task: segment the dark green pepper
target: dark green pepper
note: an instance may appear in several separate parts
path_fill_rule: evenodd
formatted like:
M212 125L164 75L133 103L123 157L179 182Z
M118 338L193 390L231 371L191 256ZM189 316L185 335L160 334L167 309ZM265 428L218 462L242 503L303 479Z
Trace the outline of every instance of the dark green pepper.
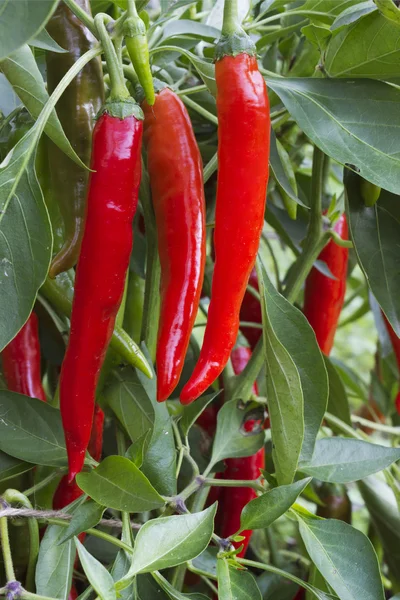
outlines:
M54 258L50 270L50 276L52 277L75 266L78 260L84 225L88 171L80 168L54 145L52 145L49 154L53 193L57 195L58 202L64 222L65 230L65 238L64 245ZM64 92L57 105L57 113L67 136L78 155L85 164L89 165L90 160L92 131L95 116L102 106L104 91L101 62L97 57L85 66ZM54 14L47 25L47 30L53 38L68 53L58 53L46 52L47 76L48 88L50 93L54 90L58 83L79 57L92 48L96 41L94 37L64 3L60 3ZM90 5L88 0L77 0L78 4L89 13Z

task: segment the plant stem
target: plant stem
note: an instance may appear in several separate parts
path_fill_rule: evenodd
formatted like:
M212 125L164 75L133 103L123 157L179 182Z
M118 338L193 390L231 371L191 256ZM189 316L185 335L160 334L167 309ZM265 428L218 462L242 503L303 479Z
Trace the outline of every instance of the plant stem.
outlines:
M132 554L133 550L130 546L125 543L117 538L99 530L91 528L86 530L86 534L99 538L116 546L124 550L130 554ZM51 517L44 519L50 524L51 524L63 527L69 527L69 521L65 521L61 519Z
M225 0L224 5L223 21L222 32L223 35L230 35L236 32L240 27L238 16L238 5L237 0Z
M390 426L363 418L356 415L351 415L352 422L367 426L368 427L388 434L400 436L400 426Z
M216 152L213 157L210 160L205 167L203 171L203 178L204 184L207 182L217 169L218 167L218 157Z
M207 86L204 84L199 84L201 85L193 86L194 87L179 90L175 90L175 92L178 96L183 95L188 95L197 93L203 91L207 90Z
M181 95L181 98L184 103L206 119L207 120L217 125L218 125L218 118L210 112L201 106L190 98L184 95Z
M315 592L313 587L304 581L289 572L280 569L271 565L266 565L266 564L242 558L235 559L241 564L258 569L260 569L271 572L296 583L310 592L318 598L317 594Z
M97 37L97 32L95 27L94 20L90 15L75 2L75 0L64 0L64 2L68 7L78 18L91 32L91 33Z
M241 480L215 479L207 478L203 481L205 485L217 487L244 487L251 488L255 490L263 493L267 490L256 480Z
M26 600L54 600L54 598L53 598L32 593L24 589L19 597Z
M344 433L350 437L361 440L365 439L351 427L341 420L330 413L326 411L324 418L328 423L333 425L339 429L343 433ZM369 425L369 420L368 423Z
M6 517L2 517L0 520L0 535L2 551L4 565L6 577L7 581L15 581L15 575L11 552L8 530L8 523Z
M151 199L148 174L142 163L142 177L139 195L143 209L147 239L146 256L146 274L141 336L146 345L152 360L155 360L158 327L159 301L160 265L158 254L156 229L154 212Z
M283 16L309 15L316 16L326 16L326 13L321 12L317 11L307 10L293 10L283 13L279 13L266 18L256 23L253 23L245 27L246 31L249 31L253 29L257 29L259 26L263 26L265 24L279 19Z
M121 511L122 529L122 540L130 546L132 546L132 532L130 522L130 513L126 511ZM126 450L125 436L121 429L116 425L116 432L117 448L119 456L125 456Z
M37 558L39 551L39 531L38 524L35 518L28 518L29 538L29 559L26 577L26 584L25 586L29 591L35 589L35 571ZM17 503L29 509L33 509L32 505L26 496L17 490L9 489L3 494L3 499L9 504L13 504Z
M94 19L94 23L100 40L102 45L110 77L110 101L117 101L126 99L130 97L128 90L126 86L122 69L122 65L119 60L111 39L107 32L104 19L110 17L99 12Z
M136 5L135 0L127 0L127 11L128 17L135 18L135 19L138 18L138 13Z

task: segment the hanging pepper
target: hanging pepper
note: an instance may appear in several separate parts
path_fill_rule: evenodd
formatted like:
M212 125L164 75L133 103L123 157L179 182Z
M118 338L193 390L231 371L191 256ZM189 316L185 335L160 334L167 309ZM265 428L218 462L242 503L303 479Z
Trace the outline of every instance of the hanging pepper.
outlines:
M399 371L400 373L400 339L395 332L392 327L385 314L382 311L382 313L386 326L392 345L393 349L396 359ZM400 415L400 388L395 400L395 406L398 414Z
M224 6L223 34L216 48L216 70L218 130L218 175L214 237L216 258L212 283L211 298L203 345L193 374L181 392L181 403L187 404L199 397L220 374L227 363L238 333L240 309L250 274L255 262L264 221L268 172L270 127L269 104L265 82L258 68L254 45L238 24L237 3L226 0Z
M360 189L362 198L364 202L367 207L373 207L379 199L381 191L380 187L364 179L360 178Z
M57 191L57 196L65 227L65 243L53 260L49 273L52 277L75 266L77 262L83 235L84 225L88 171L76 165L53 144L49 153L52 184L52 188ZM91 140L95 116L102 106L104 91L100 58L95 58L87 64L67 87L57 104L57 113L67 136L79 157L87 166L90 162ZM48 89L51 94L62 78L79 57L94 46L96 39L64 3L60 2L55 12L46 27L53 39L68 52L64 53L46 52L47 76ZM90 0L77 0L77 4L90 14Z
M205 206L201 158L187 110L177 95L166 87L158 92L153 108L144 102L142 106L145 114L144 127L144 140L147 151L148 168L158 233L158 247L161 265L161 283L160 287L161 305L156 358L157 370L157 401L166 400L174 390L180 377L199 303L205 263Z
M155 103L155 94L150 64L149 53L145 23L140 17L136 8L135 0L128 0L128 17L125 21L123 27L123 33L127 50L131 61L144 92L147 104L151 106Z
M30 317L15 337L2 351L2 363L4 376L9 390L46 401L46 398L41 379L41 361L39 340L38 333L38 320L35 313L31 313Z
M331 239L320 254L318 260L323 261L329 269L333 277L329 277L313 267L306 281L304 299L304 313L315 333L319 347L325 355L329 355L332 348L339 318L343 306L346 288L347 265L349 252L347 248L339 246ZM342 214L336 224L334 229L344 241L348 239L348 228L345 214Z
M96 123L93 134L91 168L88 190L87 211L85 227L77 269L71 319L70 337L61 371L60 384L60 403L69 463L69 482L81 470L89 441L94 409L95 392L100 372L113 331L116 317L123 296L132 245L132 222L137 207L141 170L142 111L129 96L121 75L112 89L102 114ZM103 24L97 18L102 35L102 41L107 57L114 51ZM119 77L119 71L113 70L113 78Z
M347 493L345 486L331 483L323 483L318 491L318 495L323 503L323 506L319 505L317 509L317 515L327 519L336 519L341 520L351 525L352 505Z

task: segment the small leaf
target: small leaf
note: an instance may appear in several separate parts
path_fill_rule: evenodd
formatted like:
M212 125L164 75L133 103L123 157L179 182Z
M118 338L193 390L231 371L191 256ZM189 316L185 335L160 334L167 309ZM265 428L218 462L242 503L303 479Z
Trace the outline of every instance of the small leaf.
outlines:
M180 421L180 425L182 432L185 438L187 436L189 431L199 417L208 405L212 401L218 396L220 392L218 392L211 394L207 395L200 398L195 402L183 408L182 417Z
M127 575L116 584L117 590L121 590L128 586L137 573L145 573L172 567L190 560L199 555L208 545L213 532L214 518L216 510L216 503L207 509L198 513L154 519L146 522L139 531L135 541L131 567Z
M167 593L168 597L172 600L207 600L207 597L202 594L195 593L191 594L184 594L175 589L169 582L168 580L164 578L161 574L156 571L152 574L155 579L162 589ZM143 577L142 575L138 577Z
M230 565L226 559L218 559L217 568L219 598L234 600L262 600L261 593L253 576L250 572L241 569L237 569Z
M211 94L216 95L215 68L212 62L208 62L185 49L178 46L167 45L163 45L158 47L153 48L150 52L151 55L156 53L169 51L176 52L179 56L183 55L188 58L195 68L206 86L209 90Z
M350 6L338 15L334 22L331 26L331 31L335 31L344 26L353 23L369 13L378 10L373 0L367 0L353 6Z
M212 26L186 19L182 19L178 20L170 20L164 28L162 40L174 37L193 37L202 40L206 39L212 42L220 37L220 30Z
M293 186L295 183L295 179L290 180L279 153L277 141L275 134L271 128L270 162L271 171L274 178L285 193L295 202L303 206L305 206L297 196L296 190ZM290 167L292 169L291 164Z
M105 507L98 504L92 500L88 500L76 511L68 527L63 532L58 541L58 545L65 542L85 531L96 526L102 517L105 510Z
M217 427L213 447L211 461L213 465L226 458L236 458L240 457L251 456L262 448L264 441L264 433L261 428L256 432L246 432L244 425L249 418L255 419L257 416L252 408L244 408L235 399L225 403L218 412L217 421ZM260 413L259 417L263 416Z
M346 523L333 519L323 520L302 518L297 514L301 536L312 561L341 600L384 600L383 590L378 561L373 547L369 539L362 533Z
M95 469L90 472L81 472L76 479L79 487L99 504L118 510L130 512L142 512L155 509L164 506L165 502L145 476L129 459L119 456L109 456Z
M142 465L144 460L145 451L148 446L151 435L151 431L144 434L133 443L131 445L127 450L125 454L126 458L130 459L139 469Z
M15 476L23 473L32 469L32 465L28 463L19 460L5 453L0 451L0 482L5 481Z
M0 390L0 449L14 457L40 465L55 466L65 466L67 462L64 435L62 427L60 412L43 401L12 392Z
M276 487L251 501L243 508L241 515L240 530L245 530L262 529L267 527L287 511L294 503L305 488L310 482L312 478L306 478L288 485Z
M336 437L318 440L311 461L300 465L302 471L324 482L341 483L346 483L360 480L389 466L394 462L400 459L400 448L393 448L382 446L359 440Z
M75 542L81 564L87 578L101 600L116 600L117 596L114 586L114 582L111 575L103 565L89 553L77 538L75 538Z
M48 33L44 27L34 38L30 38L29 45L34 47L53 52L60 53L67 53L68 51L62 48Z
M328 375L329 383L328 412L332 414L351 426L350 407L346 391L341 379L338 374L336 369L328 357L324 357L325 365Z

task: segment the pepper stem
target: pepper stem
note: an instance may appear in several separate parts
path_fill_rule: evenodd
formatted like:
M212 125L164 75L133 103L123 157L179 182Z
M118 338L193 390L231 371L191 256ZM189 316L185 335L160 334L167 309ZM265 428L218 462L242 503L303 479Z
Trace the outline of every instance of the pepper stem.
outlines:
M127 10L128 16L134 18L138 18L138 13L135 0L128 0L127 5Z
M238 5L237 0L225 0L224 5L223 21L222 32L223 35L231 35L240 29L241 27L238 16Z
M105 26L105 19L109 19L108 15L100 13L95 16L94 21L98 36L103 48L104 53L110 77L110 94L109 101L114 102L124 100L130 98L129 92L126 86L122 68L113 44Z

